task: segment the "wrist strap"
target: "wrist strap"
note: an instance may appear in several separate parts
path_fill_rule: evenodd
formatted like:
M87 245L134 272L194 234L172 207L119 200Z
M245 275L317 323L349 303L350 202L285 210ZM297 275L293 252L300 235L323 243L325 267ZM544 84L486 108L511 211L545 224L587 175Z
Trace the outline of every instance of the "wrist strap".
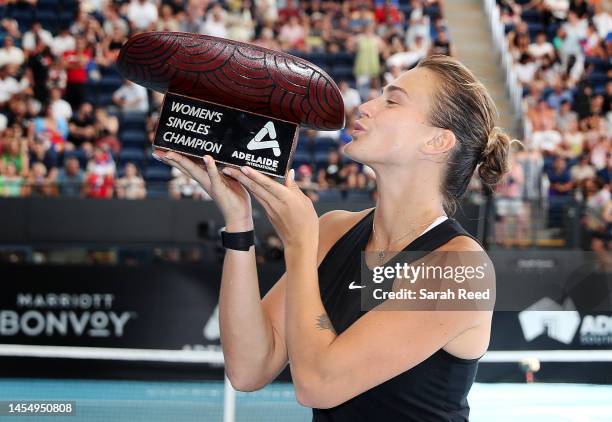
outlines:
M243 232L234 232L230 233L226 232L224 227L221 232L222 244L224 248L229 249L247 251L250 249L250 246L254 245L254 230Z

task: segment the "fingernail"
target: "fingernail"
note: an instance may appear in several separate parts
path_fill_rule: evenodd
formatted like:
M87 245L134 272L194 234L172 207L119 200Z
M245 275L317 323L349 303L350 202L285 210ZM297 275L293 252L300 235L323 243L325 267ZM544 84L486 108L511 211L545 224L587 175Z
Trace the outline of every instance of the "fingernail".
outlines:
M208 166L209 162L208 161L208 156L204 156L203 159L205 165Z
M248 166L242 166L241 169L242 172L246 174L248 174L248 173L250 170Z
M291 181L294 181L295 179L295 171L296 170L292 169L290 171L290 177Z
M222 171L224 174L229 175L231 174L231 172L229 168L223 168Z
M161 160L160 156L153 152L151 155L152 155L152 157L158 161L162 162L162 158Z

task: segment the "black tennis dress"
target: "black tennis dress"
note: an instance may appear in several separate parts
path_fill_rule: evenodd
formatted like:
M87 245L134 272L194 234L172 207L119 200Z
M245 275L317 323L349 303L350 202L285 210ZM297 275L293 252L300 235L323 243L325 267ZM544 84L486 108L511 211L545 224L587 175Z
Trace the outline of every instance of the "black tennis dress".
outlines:
M468 421L469 411L467 396L476 375L478 359L461 359L441 349L418 365L335 407L328 409L313 409L313 422L451 422ZM333 245L318 268L320 291L324 306L338 336L366 312L361 310L360 289L348 289L350 282L361 278L361 252L364 251L371 234L374 214L373 209ZM456 220L449 218L429 228L406 247L403 251L433 251L458 235L465 235L473 238Z

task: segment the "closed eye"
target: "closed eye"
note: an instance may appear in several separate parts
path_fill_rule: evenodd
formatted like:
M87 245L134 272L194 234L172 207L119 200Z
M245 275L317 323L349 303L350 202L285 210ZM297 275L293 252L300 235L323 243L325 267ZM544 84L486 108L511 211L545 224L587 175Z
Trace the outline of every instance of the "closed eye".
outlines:
M388 104L398 104L398 103L387 99L386 102Z

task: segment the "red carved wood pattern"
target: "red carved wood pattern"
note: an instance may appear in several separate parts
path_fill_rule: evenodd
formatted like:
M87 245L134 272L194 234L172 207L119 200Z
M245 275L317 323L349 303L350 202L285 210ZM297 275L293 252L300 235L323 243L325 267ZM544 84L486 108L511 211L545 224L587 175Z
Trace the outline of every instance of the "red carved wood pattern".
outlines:
M205 35L175 32L149 32L135 35L122 47L118 60L118 69L124 77L138 84L163 93L168 91L303 124L321 130L335 130L344 127L344 105L339 89L330 76L318 67L303 59L284 53L257 46Z

